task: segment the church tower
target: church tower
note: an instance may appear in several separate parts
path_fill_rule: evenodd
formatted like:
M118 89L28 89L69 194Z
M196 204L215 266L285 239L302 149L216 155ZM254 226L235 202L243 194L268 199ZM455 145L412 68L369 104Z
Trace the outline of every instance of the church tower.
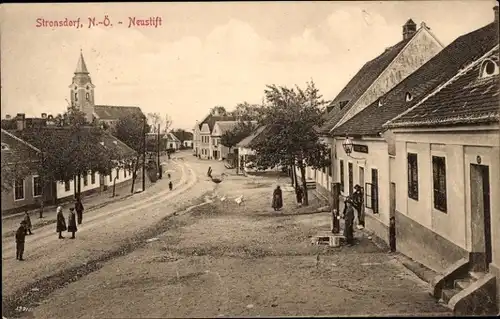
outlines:
M94 90L95 86L92 84L91 79L84 60L83 54L84 53L80 52L80 56L77 65L72 81L72 83L69 87L71 96L70 100L72 106L86 114L86 118L89 123L93 121L94 105Z

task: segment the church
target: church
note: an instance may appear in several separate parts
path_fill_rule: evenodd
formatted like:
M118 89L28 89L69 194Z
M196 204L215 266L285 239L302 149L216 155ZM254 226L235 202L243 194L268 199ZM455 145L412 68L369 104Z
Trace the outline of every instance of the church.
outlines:
M80 55L71 85L69 86L71 94L71 106L85 113L87 121L90 122L97 121L102 124L106 124L109 128L115 125L119 118L128 114L137 114L144 118L144 115L139 107L133 106L98 105L95 104L95 94L94 96L95 85L93 84L82 53L80 51Z

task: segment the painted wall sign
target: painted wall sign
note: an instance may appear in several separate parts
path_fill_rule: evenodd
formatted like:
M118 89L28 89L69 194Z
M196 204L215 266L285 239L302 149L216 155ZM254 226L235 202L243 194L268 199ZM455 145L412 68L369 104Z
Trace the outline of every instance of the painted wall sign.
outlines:
M364 145L357 144L353 144L353 149L355 152L364 153L368 153L368 146Z

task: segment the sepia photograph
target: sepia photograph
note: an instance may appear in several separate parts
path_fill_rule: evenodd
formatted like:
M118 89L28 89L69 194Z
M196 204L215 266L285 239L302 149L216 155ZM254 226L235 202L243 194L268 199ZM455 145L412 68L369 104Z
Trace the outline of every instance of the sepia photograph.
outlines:
M500 106L499 5L495 0L331 1L8 3L0 4L2 291L2 318L51 319L293 317L418 317L500 316Z

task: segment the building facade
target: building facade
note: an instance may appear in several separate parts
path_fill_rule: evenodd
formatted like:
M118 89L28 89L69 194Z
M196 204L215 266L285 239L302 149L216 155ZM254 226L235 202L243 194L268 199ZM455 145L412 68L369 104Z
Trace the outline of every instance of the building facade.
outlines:
M423 22L418 30L415 23L410 19L402 26L402 40L393 46L388 48L376 58L366 63L337 96L327 109L328 113L325 117L325 123L318 132L323 136L324 142L330 145L332 162L331 168L315 171L311 168L307 168L305 177L316 181L318 191L328 198L331 190L331 183L340 181L341 177L339 172L340 166L338 147L341 143L331 134L334 129L347 121L373 103L442 50L443 46ZM344 159L345 170L349 168L348 162ZM357 169L353 167L353 171Z

